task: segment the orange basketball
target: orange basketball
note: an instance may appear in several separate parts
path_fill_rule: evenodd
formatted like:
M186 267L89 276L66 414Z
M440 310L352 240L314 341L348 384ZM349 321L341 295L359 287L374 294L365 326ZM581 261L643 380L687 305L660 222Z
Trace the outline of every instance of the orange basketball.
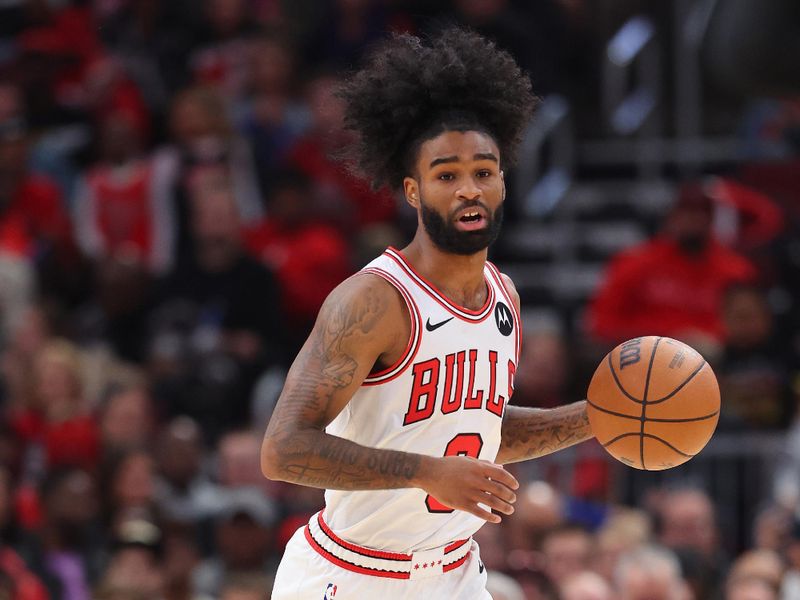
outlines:
M588 417L594 434L601 445L613 456L627 465L643 470L662 470L680 465L699 453L712 436L718 421L720 406L719 386L711 368L699 353L684 343L665 337L648 336L628 340L611 351L596 369L588 390Z

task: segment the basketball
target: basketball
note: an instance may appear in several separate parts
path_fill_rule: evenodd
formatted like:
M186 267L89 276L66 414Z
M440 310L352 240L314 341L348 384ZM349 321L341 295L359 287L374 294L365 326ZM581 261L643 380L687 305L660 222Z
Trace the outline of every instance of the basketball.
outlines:
M719 386L711 368L699 353L682 342L666 337L648 336L628 340L611 351L598 366L589 385L587 411L592 430L598 441L612 456L629 466L645 470L664 470L684 463L700 452L710 439L718 422L720 406Z

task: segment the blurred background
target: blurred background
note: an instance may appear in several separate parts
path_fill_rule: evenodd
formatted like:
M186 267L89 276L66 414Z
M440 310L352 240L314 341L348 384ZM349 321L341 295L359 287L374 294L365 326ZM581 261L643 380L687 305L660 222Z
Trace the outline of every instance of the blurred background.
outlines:
M490 257L514 279L522 297L525 340L513 403L548 408L581 399L597 362L618 342L642 334L670 335L698 348L716 370L724 396L718 432L703 453L685 465L662 473L640 473L615 462L594 442L513 468L522 483L515 515L477 534L495 600L767 600L800 598L800 425L795 421L800 378L800 4L792 0L145 0L0 0L0 599L263 600L287 539L323 502L321 491L266 481L259 471L260 440L288 367L329 290L391 245L404 246L417 222L403 200L350 175L329 156L350 142L334 87L372 43L392 32L430 33L450 23L469 25L510 51L531 77L542 104L526 132L518 168L509 172L506 229Z

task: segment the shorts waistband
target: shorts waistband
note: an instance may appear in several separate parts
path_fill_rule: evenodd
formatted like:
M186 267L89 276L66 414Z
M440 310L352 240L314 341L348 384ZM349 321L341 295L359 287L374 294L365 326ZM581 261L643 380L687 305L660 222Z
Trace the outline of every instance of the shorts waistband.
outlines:
M353 544L338 537L325 523L322 510L312 517L304 530L305 537L314 550L333 564L350 571L373 576L400 579L422 579L443 574L459 567L465 563L471 551L471 538L455 541L433 549L406 554L381 551Z

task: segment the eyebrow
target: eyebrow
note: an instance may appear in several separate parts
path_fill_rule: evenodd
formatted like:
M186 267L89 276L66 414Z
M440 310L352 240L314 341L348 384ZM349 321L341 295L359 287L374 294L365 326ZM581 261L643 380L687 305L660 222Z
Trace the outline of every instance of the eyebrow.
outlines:
M459 160L458 156L454 155L453 156L443 157L437 158L432 161L429 168L432 168L440 164L445 164L449 163L458 162ZM477 153L473 156L473 160L490 160L499 163L498 158L494 154L490 152L491 153Z

